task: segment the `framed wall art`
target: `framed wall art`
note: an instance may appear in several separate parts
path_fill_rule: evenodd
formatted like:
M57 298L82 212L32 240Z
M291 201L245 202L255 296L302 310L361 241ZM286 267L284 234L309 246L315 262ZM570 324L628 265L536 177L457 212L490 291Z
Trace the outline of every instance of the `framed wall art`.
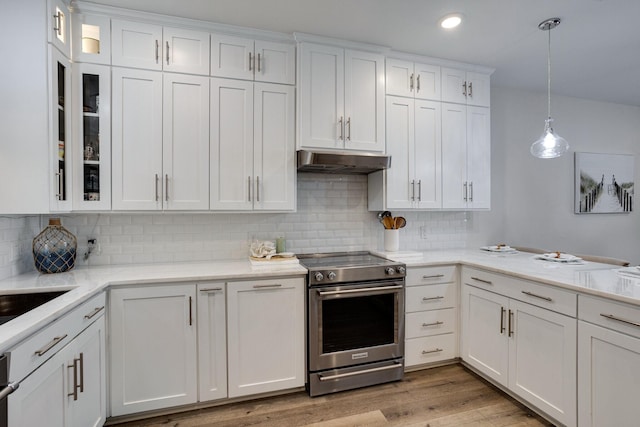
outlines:
M633 211L634 197L634 156L622 154L604 154L575 152L575 213L579 214L594 213L629 213Z

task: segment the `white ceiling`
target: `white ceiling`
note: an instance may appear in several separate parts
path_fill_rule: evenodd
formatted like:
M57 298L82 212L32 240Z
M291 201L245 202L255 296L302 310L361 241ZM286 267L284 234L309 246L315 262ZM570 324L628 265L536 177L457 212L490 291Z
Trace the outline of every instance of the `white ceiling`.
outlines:
M540 31L536 25L547 18L560 17L563 23L551 32L552 50L552 92L570 96L640 106L640 0L91 0L95 3L288 33L301 32L388 46L401 51L489 66L496 69L491 84L498 86L517 87L529 90L546 91L547 32ZM445 32L437 27L437 21L449 12L461 12L466 18L459 30Z

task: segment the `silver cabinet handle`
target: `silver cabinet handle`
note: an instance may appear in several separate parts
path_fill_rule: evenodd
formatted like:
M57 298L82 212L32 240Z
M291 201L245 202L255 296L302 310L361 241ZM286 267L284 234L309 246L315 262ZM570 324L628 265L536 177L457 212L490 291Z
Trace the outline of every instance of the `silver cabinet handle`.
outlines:
M503 307L501 307L500 320L500 334L503 334L505 331L504 320L504 316L506 312L505 308Z
M44 355L45 354L55 346L67 337L67 333L65 335L52 338L54 339L46 345L40 349L34 352L35 355L40 356Z
M424 323L423 322L422 327L426 327L437 326L444 324L444 322L440 321L435 321L437 322L429 323Z
M346 127L348 131L346 135L346 140L350 141L351 139L351 120L350 116L347 120L345 127Z
M418 201L421 201L421 180L418 180Z
M607 314L601 313L600 315L603 317L608 318L608 319L624 323L632 326L639 327L640 327L640 324L635 322L618 317L615 316L611 314Z
M166 59L167 65L169 65L170 57L170 53L169 55L170 49L169 43L167 40L166 45Z
M189 298L189 326L192 326L193 322L192 302L192 298L190 295Z
M471 277L471 279L485 284L492 285L492 282L487 280L482 279L475 277Z
M465 81L462 86L463 90L462 92L463 96L467 97L467 82Z
M84 316L85 317L83 318L88 320L94 317L99 313L106 307L102 306L101 307L97 307L90 313Z
M469 184L469 191L470 195L469 200L471 202L473 202L473 184L472 180Z
M554 301L553 300L552 298L535 294L527 291L521 291L523 294L540 299L550 302Z
M73 400L77 402L78 396L78 363L79 359L75 358L73 360L73 364L66 367L69 369L73 368L73 383L72 390L74 390L66 395L69 396L73 396Z
M260 72L261 72L261 55L259 52L257 55L257 71Z
M473 89L472 82L469 82L468 85L468 95L469 97L473 97Z
M248 201L251 202L251 178L249 175L248 180Z
M419 92L420 90L420 75L418 74L416 78L416 91Z
M155 174L155 197L156 203L159 199L159 193L158 188L159 182L159 178L158 174Z
M463 185L464 191L464 196L463 198L465 202L468 201L468 185L466 181L465 181Z
M422 353L424 355L429 354L438 353L443 351L444 350L440 348L436 348L432 350L423 350Z
M249 61L248 65L249 67L249 71L252 71L252 54L253 53L249 52Z
M61 12L57 12L54 16L53 14L54 22L54 26L53 30L60 36L62 35L62 26L61 24L62 16Z
M444 274L439 274L435 275L423 275L422 278L424 280L428 280L442 278L444 277Z
M157 64L159 60L159 42L156 38L155 43L155 58Z
M215 292L222 291L222 288L220 287L217 287L213 288L209 288L201 289L200 292L205 293L211 293Z
M282 284L278 283L274 284L267 284L261 285L259 284L253 285L254 290L255 289L263 289L278 288L282 287Z
M423 296L422 301L425 301L438 300L446 298L443 296L436 296L434 297L424 297Z
M414 74L412 73L410 77L410 91L413 91L414 87Z
M338 139L341 140L345 139L344 138L344 133L343 116L341 116L338 122L340 131L340 135Z
M514 311L513 311L509 309L508 312L508 336L511 337L512 337L514 333L513 328L514 318L513 320L514 315Z
M84 362L83 352L81 352L78 359L79 361L79 367L80 377L79 386L79 390L82 394L84 391Z
M169 179L168 174L165 174L165 201L169 202Z
M256 201L259 202L260 202L260 183L259 176L256 176Z
M60 170L56 173L53 174L57 177L57 184L58 190L56 194L56 199L59 200L63 200L63 190L64 184L63 186L64 176L64 170L62 169L58 169Z
M332 380L354 376L375 372L383 371L387 370L400 368L404 366L400 363L397 364L386 366L368 369L360 371L352 372L347 372L347 373L325 376L322 374L318 374L319 381L327 381Z
M353 289L349 289L333 291L317 291L318 295L321 296L336 295L345 294L364 293L378 291L394 290L398 289L402 289L403 287L401 284L396 286L384 286L364 288Z
M411 183L412 190L411 191L411 200L414 201L415 201L415 180L412 180Z

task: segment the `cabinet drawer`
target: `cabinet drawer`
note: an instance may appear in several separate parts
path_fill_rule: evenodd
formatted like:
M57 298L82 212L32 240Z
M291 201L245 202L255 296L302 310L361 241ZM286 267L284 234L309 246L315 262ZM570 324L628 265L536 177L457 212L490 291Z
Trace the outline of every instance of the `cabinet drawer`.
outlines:
M16 381L22 379L66 345L83 330L104 314L105 300L105 294L103 292L77 307L19 344L11 350L10 381Z
M436 285L430 285L411 287L406 288L405 307L405 312L411 312L437 309L455 307L457 298L457 286L454 284L440 284Z
M406 286L414 286L427 284L450 283L456 281L456 266L441 266L437 267L428 267L408 268L406 276Z
M640 338L640 308L627 304L591 296L580 295L578 301L578 315L579 319Z
M409 339L405 340L405 366L412 366L453 359L457 356L457 334L447 334L428 337Z
M534 282L505 275L499 273L495 273L473 268L463 268L462 275L462 283L484 289L566 315L576 318L577 310L577 294L573 292L562 289L552 286Z
M407 313L405 320L405 335L406 339L443 334L455 332L456 328L456 310L453 308L446 308L448 309L425 311L421 312Z

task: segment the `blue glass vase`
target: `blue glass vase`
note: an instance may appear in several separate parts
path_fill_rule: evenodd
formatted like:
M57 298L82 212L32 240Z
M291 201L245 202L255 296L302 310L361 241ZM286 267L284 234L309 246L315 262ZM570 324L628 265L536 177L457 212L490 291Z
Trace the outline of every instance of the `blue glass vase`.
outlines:
M62 226L59 218L50 218L49 225L42 230L33 240L33 254L36 269L43 273L61 273L72 269L75 265L77 246L77 239L72 233Z

